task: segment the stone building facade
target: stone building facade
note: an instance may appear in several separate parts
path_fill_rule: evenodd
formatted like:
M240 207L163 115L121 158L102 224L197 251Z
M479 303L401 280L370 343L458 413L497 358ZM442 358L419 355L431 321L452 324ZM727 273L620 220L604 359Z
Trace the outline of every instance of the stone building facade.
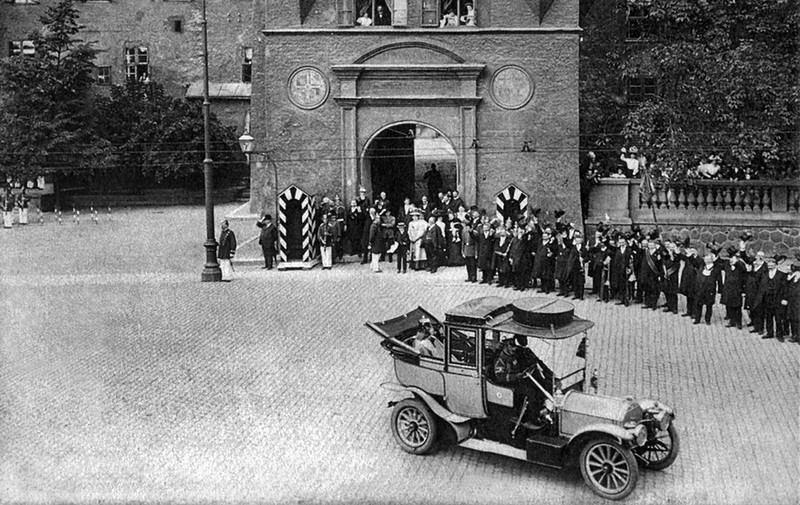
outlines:
M566 209L568 219L580 223L578 160L578 0L503 0L498 2L437 0L329 0L305 1L265 0L264 28L255 59L256 69L266 69L253 80L251 132L259 155L253 156L251 171L251 213L273 211L278 193L293 184L310 195L339 195L346 201L354 197L361 185L374 194L384 190L397 206L405 195L418 199L424 191L421 172L432 141L438 141L444 179L457 188L466 203L479 205L493 213L499 196L511 186L517 189L512 194L524 193L531 208ZM365 11L377 20L378 5L389 11L390 21L382 26L356 26ZM459 19L458 25L439 27L451 7ZM475 10L471 26L467 3Z
M164 85L167 91L176 97L202 98L202 80L203 76L202 47L201 2L193 0L140 0L106 1L88 0L74 3L80 14L79 23L86 27L79 35L82 40L93 43L100 52L96 60L99 85L122 84L126 78L150 79ZM209 63L213 110L223 122L236 127L241 132L247 128L252 70L252 52L258 41L255 3L250 0L207 0ZM19 50L36 50L27 44L32 31L41 29L39 19L49 6L57 4L57 0L10 0L0 3L0 58Z

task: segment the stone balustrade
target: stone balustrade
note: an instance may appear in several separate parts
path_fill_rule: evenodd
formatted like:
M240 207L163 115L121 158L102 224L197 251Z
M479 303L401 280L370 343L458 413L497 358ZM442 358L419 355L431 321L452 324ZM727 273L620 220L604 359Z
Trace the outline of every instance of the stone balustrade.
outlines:
M800 250L800 181L738 181L704 180L671 185L660 185L648 201L639 194L641 179L623 179L605 178L592 188L586 231L592 231L592 225L608 217L612 225L626 228L634 223L648 229L657 223L663 231L681 238L687 236L700 242L715 240L719 243L734 242L744 230L751 230L757 239L752 246L783 253Z

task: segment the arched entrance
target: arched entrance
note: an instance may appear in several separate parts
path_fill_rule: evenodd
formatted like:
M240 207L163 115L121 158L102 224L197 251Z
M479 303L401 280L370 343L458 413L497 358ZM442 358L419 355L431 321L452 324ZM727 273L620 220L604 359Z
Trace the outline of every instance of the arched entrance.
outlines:
M419 202L422 196L428 194L428 188L424 174L430 169L431 164L435 163L442 177L444 191L458 189L458 170L457 155L450 141L435 129L420 123L409 122L391 125L378 132L367 144L362 160L362 184L375 199L383 190L391 203L391 210L395 215L401 207L405 198L410 197L414 203Z

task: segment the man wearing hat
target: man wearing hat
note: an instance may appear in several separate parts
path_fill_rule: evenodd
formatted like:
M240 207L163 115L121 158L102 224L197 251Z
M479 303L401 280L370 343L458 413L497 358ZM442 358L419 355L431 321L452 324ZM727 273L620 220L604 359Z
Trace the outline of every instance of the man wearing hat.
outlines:
M473 230L471 217L468 214L465 218L461 232L461 253L464 258L467 272L467 277L466 281L474 283L477 282L477 263L478 249L476 236L478 234Z
M788 306L788 301L786 296L787 278L786 274L777 269L777 263L774 257L766 258L767 272L762 278L762 282L758 289L763 306L763 312L766 335L762 336L763 339L769 339L776 338L783 343L784 339L784 328L786 307Z
M664 249L660 255L660 260L662 271L662 281L661 288L664 293L666 301L666 307L663 312L671 312L678 315L679 270L680 264L680 260L677 255L677 250L674 242L667 238L664 242Z
M425 250L428 261L430 273L436 273L441 250L444 243L444 237L442 233L441 228L437 225L435 217L431 216L428 220L428 224L422 240L422 244Z
M728 264L725 265L725 277L722 290L721 303L726 307L726 311L729 322L726 327L736 327L742 330L742 310L744 289L746 274L746 270L745 265L734 247L727 248L728 260Z
M397 245L395 252L397 256L397 273L407 273L408 261L408 256L410 244L410 239L406 227L406 223L401 220L397 224L397 232L394 237Z
M424 316L419 320L419 327L411 346L420 353L420 355L437 359L443 359L444 355L444 349L443 345L436 336L434 327L431 321L428 317Z
M317 233L319 244L323 269L332 269L332 254L334 243L334 231L333 218L330 212L326 212L323 216L321 225L319 227Z
M272 269L277 250L278 233L276 227L272 221L272 216L267 212L260 221L257 222L257 226L260 228L259 243L261 245L265 263L264 269Z
M638 277L640 290L642 291L644 307L642 308L656 310L660 292L659 288L661 272L658 250L657 236L651 233L647 245L647 249L644 250Z
M685 238L678 256L683 263L683 272L682 270L679 286L679 292L685 296L686 300L686 310L682 317L693 317L695 305L695 287L698 271L702 268L704 261L698 257L696 249L690 246L690 237Z

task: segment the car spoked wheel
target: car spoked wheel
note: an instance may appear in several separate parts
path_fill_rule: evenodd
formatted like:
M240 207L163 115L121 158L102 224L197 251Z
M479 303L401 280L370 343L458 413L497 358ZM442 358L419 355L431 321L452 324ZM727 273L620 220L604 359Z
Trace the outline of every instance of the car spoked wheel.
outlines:
M641 447L634 449L634 453L641 467L648 469L658 470L662 470L668 467L676 460L679 450L679 440L677 432L673 424L671 423L667 430L658 430L654 437L650 439Z
M638 468L634 457L630 450L623 447L618 443L610 439L600 439L589 442L583 449L580 456L580 462L581 472L585 481L595 493L607 499L618 500L626 497L632 492L638 482Z
M395 439L404 451L414 454L425 454L430 451L437 436L436 418L424 402L415 398L403 400L395 405L392 415L392 429Z

